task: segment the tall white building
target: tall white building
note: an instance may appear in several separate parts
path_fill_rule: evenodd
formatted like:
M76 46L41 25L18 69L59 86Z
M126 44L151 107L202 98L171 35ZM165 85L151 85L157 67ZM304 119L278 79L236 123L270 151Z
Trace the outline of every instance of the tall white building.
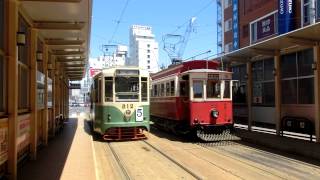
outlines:
M158 44L155 40L155 36L152 32L152 28L148 26L137 25L133 25L130 30L130 40L129 38L130 44L130 58L127 59L126 64L126 65L137 66L144 69L148 69L150 73L154 73L159 70L158 59Z

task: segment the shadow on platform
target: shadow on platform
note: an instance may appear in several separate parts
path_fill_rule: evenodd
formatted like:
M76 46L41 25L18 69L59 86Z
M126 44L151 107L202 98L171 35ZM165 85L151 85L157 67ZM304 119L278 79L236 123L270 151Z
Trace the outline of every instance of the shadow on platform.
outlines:
M35 161L31 160L28 161L19 168L18 173L18 179L42 180L44 179L49 180L55 180L60 179L63 170L73 141L78 124L78 119L74 118L70 118L65 124L64 129L51 140L49 141L48 146L38 150L37 158Z

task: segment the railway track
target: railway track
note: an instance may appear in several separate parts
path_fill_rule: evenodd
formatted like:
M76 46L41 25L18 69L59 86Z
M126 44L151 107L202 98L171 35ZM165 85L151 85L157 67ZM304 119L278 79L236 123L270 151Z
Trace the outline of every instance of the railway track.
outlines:
M141 140L143 141L135 141L130 143L133 143L142 144L141 148L144 149L148 149L148 152L152 152L152 151L161 156L167 160L168 161L163 163L171 163L170 167L176 167L178 168L187 174L191 177L198 180L205 179L186 167L182 164L177 161L173 158L169 156L158 148L151 144L145 140ZM127 158L120 157L123 156L113 147L112 142L108 142L106 146L107 146L107 150L106 148L107 153L111 153L116 165L116 168L119 174L122 178L123 179L129 180L134 179L138 179L136 175L132 175L135 174L134 170L129 167L132 164L128 163L126 165L126 162L122 160ZM146 162L146 164L150 163L154 163L152 162ZM147 166L143 168L148 168L148 166ZM153 156L157 156L150 154Z
M203 179L203 177L201 177L195 173L193 172L182 164L177 161L171 157L167 155L167 154L163 152L159 149L151 144L145 140L141 141L143 142L153 149L159 153L163 156L165 157L172 162L188 173L196 179L201 180L199 179Z
M226 157L234 159L253 168L259 169L267 174L277 177L280 179L305 179L307 178L312 179L316 179L319 177L320 173L319 167L314 165L297 160L261 150L247 146L237 142L224 142L220 143L218 142L216 143L195 143L198 145L211 151ZM290 173L282 173L288 171L288 168L287 164L290 164Z
M120 175L127 180L131 180L133 178L130 178L129 174L124 165L124 164L115 150L112 146L110 142L109 143L108 141L107 146L110 150L112 154L112 155L117 163L118 169L120 169L121 170Z

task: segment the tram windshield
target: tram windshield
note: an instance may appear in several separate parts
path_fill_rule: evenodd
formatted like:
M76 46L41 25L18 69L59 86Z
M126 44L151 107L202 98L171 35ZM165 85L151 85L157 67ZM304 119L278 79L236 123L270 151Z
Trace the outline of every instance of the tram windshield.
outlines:
M220 89L221 82L219 81L212 80L208 80L207 83L207 98L220 98L221 96L220 97L221 91L221 87Z
M116 100L119 101L139 101L139 77L131 77L121 76L115 78L115 88Z
M194 80L193 83L193 98L202 99L206 97L206 99L231 99L231 91L230 93L231 85L231 81L229 80L207 80L206 85L206 91L204 91L205 86L205 80Z

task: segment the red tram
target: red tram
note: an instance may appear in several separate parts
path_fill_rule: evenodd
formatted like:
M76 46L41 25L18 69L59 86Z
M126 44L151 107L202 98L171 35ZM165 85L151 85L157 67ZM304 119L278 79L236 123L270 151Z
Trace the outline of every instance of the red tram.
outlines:
M152 81L152 92L150 112L156 125L176 133L185 134L195 132L197 136L203 140L222 140L229 134L230 130L233 126L232 105L232 73L218 70L219 64L218 62L202 60L194 60L171 66L155 74L151 75Z

